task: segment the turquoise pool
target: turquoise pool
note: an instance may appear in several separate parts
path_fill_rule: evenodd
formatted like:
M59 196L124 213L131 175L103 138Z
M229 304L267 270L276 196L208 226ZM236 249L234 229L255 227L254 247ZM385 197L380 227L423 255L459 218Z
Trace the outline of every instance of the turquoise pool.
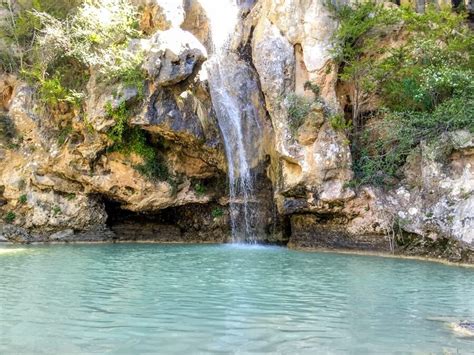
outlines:
M169 354L217 353L262 353L305 354L350 352L355 354L400 352L421 353L474 353L474 339L456 334L449 326L450 321L457 319L474 319L474 269L448 266L428 262L342 254L297 252L277 247L247 247L231 245L201 245L105 244L101 245L70 245L28 246L16 252L0 252L0 354L30 353L47 354L99 353L126 354L152 353Z

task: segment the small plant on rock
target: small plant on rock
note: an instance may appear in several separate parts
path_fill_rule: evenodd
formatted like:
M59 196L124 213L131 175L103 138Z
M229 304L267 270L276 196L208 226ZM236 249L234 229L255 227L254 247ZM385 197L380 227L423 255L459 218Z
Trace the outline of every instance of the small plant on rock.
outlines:
M312 101L305 97L292 93L285 98L285 103L288 111L289 127L294 134L303 123L306 117L309 113L311 111Z
M196 193L198 196L202 196L206 193L206 189L205 186L200 183L196 183L194 186L194 189Z
M76 194L74 193L70 193L66 195L66 199L69 201L71 201L75 199L76 199Z
M8 212L6 213L8 214L6 214L4 219L6 223L10 223L14 222L14 221L16 218L16 214L14 212L10 211Z
M352 126L352 121L346 121L346 120L343 114L335 114L330 117L329 120L330 123L332 128L337 131L344 131L349 130Z
M20 196L18 200L20 204L25 204L27 201L27 196L28 195L24 194Z
M218 218L223 216L224 214L224 212L222 208L218 207L217 207L215 208L211 211L211 214L213 218Z
M59 206L55 206L52 208L53 216L55 217L59 214L63 213L62 212L60 207Z

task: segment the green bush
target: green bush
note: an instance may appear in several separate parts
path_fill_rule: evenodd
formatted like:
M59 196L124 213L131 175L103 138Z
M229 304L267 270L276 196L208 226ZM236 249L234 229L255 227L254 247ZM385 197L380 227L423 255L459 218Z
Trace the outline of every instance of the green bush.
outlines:
M107 102L105 108L106 113L108 117L110 117L114 119L116 123L108 133L108 137L113 141L118 144L122 144L124 139L124 134L127 129L127 124L130 114L127 108L125 100L116 107L113 107L111 102Z
M8 212L6 213L8 214L6 214L4 219L6 223L10 223L14 222L14 221L16 218L16 214L14 212L10 211Z
M196 183L194 186L194 189L196 193L198 196L202 196L205 195L206 191L206 187L200 183Z
M83 0L17 0L15 1L0 1L0 10L6 11L9 15L7 21L3 21L0 27L0 42L4 41L8 46L5 51L0 52L0 58L5 59L0 61L0 68L9 72L13 72L22 69L22 70L34 64L34 62L41 59L38 55L41 52L37 46L36 40L40 31L43 27L41 22L34 12L41 12L46 13L59 19L65 19ZM17 50L11 50L13 46Z
M107 103L105 109L108 116L113 118L116 122L115 126L108 132L108 136L114 143L111 149L122 152L127 155L133 153L139 155L143 160L143 162L133 167L144 176L151 180L158 180L163 181L171 179L167 166L158 155L154 147L147 142L147 138L144 131L137 127L132 127L128 125L128 121L131 114L127 107L125 102L121 102L117 108L112 107L111 103Z
M215 208L211 211L211 214L213 218L218 218L224 215L224 212L222 208L217 207Z
M285 103L287 108L289 121L289 127L294 134L303 123L306 117L311 111L312 101L305 97L293 93L288 95L285 99Z
M346 120L343 114L333 114L329 119L329 121L331 125L334 130L345 131L350 129L352 125L351 121L346 121Z
M122 0L56 0L17 0L14 5L20 11L13 11L8 2L0 4L11 14L11 21L5 21L0 29L0 40L12 46L0 54L0 69L11 71L19 71L25 79L38 88L39 101L44 105L52 108L60 102L67 102L79 108L91 67L99 76L98 81L108 84L118 81L137 88L140 98L143 97L145 77L145 72L141 69L142 55L128 50L129 40L139 37L137 8L128 1Z
M27 201L27 196L28 195L24 194L20 196L18 200L20 204L25 204Z
M339 79L351 87L352 130L351 134L355 174L359 183L388 184L401 177L400 169L409 154L420 142L435 140L441 133L459 129L473 130L474 83L473 62L474 36L465 21L467 15L444 10L437 10L430 6L424 14L418 14L409 8L387 8L370 1L361 3L331 7L340 24L335 36L334 58L339 65ZM387 37L399 32L404 31L403 41L395 46L387 46ZM379 108L374 112L367 112L368 103L372 100L378 100Z

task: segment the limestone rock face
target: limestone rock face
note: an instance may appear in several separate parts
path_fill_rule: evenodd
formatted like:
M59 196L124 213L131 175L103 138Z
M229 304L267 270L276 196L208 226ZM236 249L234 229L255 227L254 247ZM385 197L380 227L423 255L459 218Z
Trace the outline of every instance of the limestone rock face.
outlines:
M182 29L191 33L202 43L209 52L211 44L211 35L209 25L209 20L206 13L198 0L184 0L185 17L183 22L181 26Z
M166 86L173 85L189 77L194 71L195 66L203 61L207 57L207 52L201 43L190 33L177 28L173 28L166 31L158 32L151 38L146 46L149 47L144 64L144 68L146 69L150 77L160 86Z
M411 160L406 167L407 172L414 172L403 186L390 196L396 207L398 218L403 229L409 232L424 236L434 240L444 236L449 236L474 247L474 135L466 131L457 131L442 137L440 141L430 145L422 145L418 153L418 159ZM418 174L415 178L416 171Z
M330 58L330 38L336 24L331 20L321 1L292 2L276 1L262 1L250 15L249 26L255 26L252 36L252 60L259 75L261 87L265 97L266 107L272 120L274 137L274 149L272 155L272 179L275 185L279 210L284 213L322 210L326 211L354 197L354 192L344 186L352 178L350 150L344 133L336 131L325 121L331 108L336 106L334 86L335 82L326 78L331 74L320 73ZM288 98L295 94L301 96L301 100L315 101L299 126L293 129L292 104ZM312 81L317 85L328 82L331 84L320 88L321 96L318 103L313 93L305 88L306 81Z
M227 145L226 149L238 150L237 143L239 139L237 135L236 129L232 129L231 120L239 120L242 127L242 132L246 132L243 142L244 150L253 154L249 161L250 168L256 168L265 158L265 144L269 138L269 123L267 119L263 98L258 85L257 76L255 72L250 65L240 58L234 53L228 53L225 58L220 58L219 63L212 61L206 62L206 68L212 83L210 89L215 110L219 110L225 121L222 129L227 129L228 141L224 143Z
M179 27L184 20L185 13L182 0L131 0L132 4L136 5L141 9L140 28L147 34L151 34L157 30L167 30L173 27Z
M302 67L308 80L313 81L320 87L320 93L331 107L337 108L337 101L335 91L335 82L336 76L335 69L328 73L326 70L330 64L332 43L332 37L337 25L336 21L331 17L324 0L295 0L291 1L275 0L264 0L262 3L262 13L283 35L293 46L300 46L302 53ZM305 82L299 82L295 85L302 87Z
M184 5L195 13L200 10L190 2L161 1L138 1L144 17L149 15L148 38L133 40L128 47L131 53L144 52L143 68L148 72L148 80L144 84L145 92L141 95L136 88L120 82L105 84L92 67L82 113L66 106L61 111L43 112L35 100L34 89L12 75L0 75L0 213L2 221L17 231L22 227L25 232L5 239L21 242L40 241L111 240L111 234L106 227L107 213L105 207L111 203L118 204L124 210L153 213L169 208L191 204L202 205L217 200L225 194L225 190L220 187L225 176L226 166L218 129L206 81L200 79L199 70L207 55L203 44L190 33L180 28L185 18ZM127 107L128 125L142 129L148 145L156 152L156 162L145 162L141 154L116 151L107 135L117 123L116 119L109 116L106 106L116 109L123 104ZM146 163L161 173L160 178L152 178L139 170ZM198 13L188 15L186 26L192 27L205 18Z

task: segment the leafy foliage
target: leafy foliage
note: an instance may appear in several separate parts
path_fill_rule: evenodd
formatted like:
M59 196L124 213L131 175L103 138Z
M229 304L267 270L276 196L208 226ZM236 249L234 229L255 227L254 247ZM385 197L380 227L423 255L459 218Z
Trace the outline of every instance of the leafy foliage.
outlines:
M159 180L164 181L169 179L170 175L166 164L161 160L156 151L148 142L144 131L137 127L132 127L128 124L128 120L131 114L127 107L125 102L121 102L116 108L113 108L111 103L107 103L105 108L108 116L113 118L117 122L108 133L108 137L114 142L112 149L128 155L132 153L139 155L143 159L142 163L135 165L135 169L143 175L151 180Z
M2 41L13 46L0 54L3 69L10 71L19 70L22 75L37 87L40 100L45 106L53 106L60 102L66 102L79 106L89 74L89 68L93 68L100 77L100 82L110 83L120 81L126 85L137 88L139 95L143 95L145 75L141 68L142 54L127 50L130 40L141 36L137 22L137 9L126 0L74 0L70 1L34 0L17 0L14 9L11 0L0 0L11 16L11 20L0 27L0 45Z
M25 204L27 201L27 196L26 194L22 194L19 198L18 200L20 204Z
M206 192L206 188L203 184L199 183L197 183L194 185L194 189L197 195L199 196L203 196Z
M351 86L352 135L355 172L359 183L371 183L386 184L396 178L400 178L400 168L410 153L420 142L434 140L444 132L460 129L474 130L474 85L473 62L474 35L465 22L465 14L430 8L423 14L416 13L410 8L387 8L370 1L351 6L347 5L332 8L340 23L335 39L337 44L333 57L339 64L339 79ZM381 108L374 112L366 112L367 103L376 100ZM389 47L384 41L394 34L401 40Z
M217 207L215 208L211 211L211 216L214 218L218 218L224 215L224 212L222 208Z
M285 101L286 106L288 111L289 125L290 129L294 132L302 125L306 117L309 113L311 111L312 101L305 97L293 93L286 96Z
M39 52L35 40L39 31L43 27L40 21L34 14L34 12L42 12L47 13L59 19L65 19L81 2L81 0L0 0L0 10L4 10L8 15L5 21L0 24L0 43L3 42L7 45L5 49L0 51L0 68L11 73L19 68L23 70L28 66L34 64L34 59L39 60Z
M346 119L343 114L333 114L329 119L329 121L333 129L336 130L345 131L350 129L352 125L350 121L346 121Z
M5 215L4 219L6 223L12 223L16 218L16 214L14 212L10 211Z

